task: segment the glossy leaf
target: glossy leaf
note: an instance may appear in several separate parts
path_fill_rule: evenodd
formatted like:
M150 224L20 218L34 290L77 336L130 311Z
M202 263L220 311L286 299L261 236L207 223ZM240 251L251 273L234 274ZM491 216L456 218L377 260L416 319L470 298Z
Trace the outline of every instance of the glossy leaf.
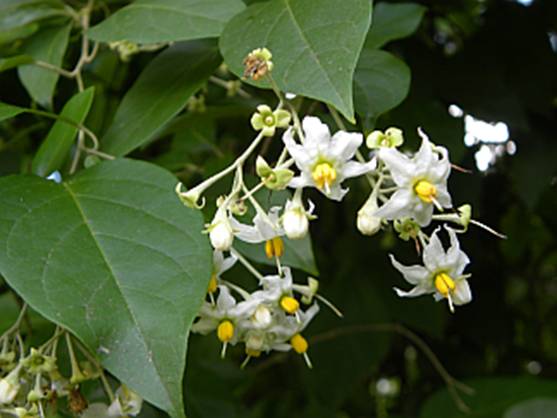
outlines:
M94 352L98 354L107 369L153 404L166 411L174 418L183 418L182 386L188 331L206 291L212 262L212 253L207 239L201 232L203 227L200 213L184 207L176 197L173 190L176 179L166 171L151 164L129 160L116 160L102 163L82 172L66 183L59 184L32 176L13 176L0 178L0 271L10 285L35 309L49 319L71 330Z
M27 55L19 55L11 57L8 58L0 59L0 72L8 70L23 65L32 63L34 61L33 58Z
M0 121L13 117L25 112L27 110L26 109L19 107L3 103L0 102Z
M364 48L361 53L355 75L354 83L355 87L355 104L356 112L363 117L368 118L375 118L385 112L395 107L402 102L407 95L410 87L411 74L409 68L405 63L388 52Z
M220 39L220 48L226 63L235 74L242 76L244 69L242 64L246 55L255 48L266 47L272 52L274 65L272 75L279 87L285 91L310 97L334 105L348 120L353 120L352 80L354 72L363 43L371 21L371 2L367 0L344 0L341 7L336 0L273 0L268 2L253 4L229 22ZM261 87L270 87L265 81L254 83Z
M105 151L114 155L121 156L126 154L149 141L155 133L184 108L189 98L202 87L210 75L220 63L220 58L214 44L209 41L193 41L186 43L178 43L159 54L147 67L124 97L117 111L112 124L109 128L102 142Z
M378 48L391 41L409 36L417 29L421 21L426 10L426 7L413 3L383 3L377 3L374 9L373 22L366 39L366 48Z
M61 168L68 155L78 131L77 126L68 123L62 120L57 120L49 132L48 135L41 145L34 158L32 164L32 172L40 176L45 176ZM94 98L94 88L90 87L84 91L77 94L68 101L62 110L60 116L75 122L75 124L82 124L88 113Z
M245 7L240 0L138 0L121 9L107 19L91 29L88 36L97 41L109 42L125 40L138 43L151 43L181 41L214 37L219 36L226 22Z
M35 59L60 67L68 45L71 25L63 25L65 26L49 27L41 30L32 36L25 45L23 49L24 53L31 56ZM54 92L59 76L56 72L33 65L26 65L18 68L19 77L32 99L44 107L51 108Z

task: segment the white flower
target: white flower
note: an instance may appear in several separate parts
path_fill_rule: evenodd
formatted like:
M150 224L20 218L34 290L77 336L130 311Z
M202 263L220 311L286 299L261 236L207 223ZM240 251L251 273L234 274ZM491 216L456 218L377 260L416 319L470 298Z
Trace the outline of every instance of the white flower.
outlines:
M297 189L292 200L287 200L284 213L282 217L282 223L286 236L290 239L301 239L306 236L309 228L309 220L316 218L313 214L315 206L310 200L309 202L309 209L306 211L302 202L301 195L302 189Z
M140 413L143 401L143 399L136 393L132 391L124 385L121 385L116 392L116 398L108 408L108 412L109 416L116 417L125 416L127 415L136 416Z
M269 241L276 237L284 235L284 231L280 225L278 212L280 211L281 207L277 206L271 208L268 214L258 211L253 219L253 225L246 225L239 222L234 218L231 218L231 223L236 237L241 240L250 243L259 243Z
M378 208L377 199L377 191L374 189L362 207L358 212L357 217L357 228L362 234L370 236L375 234L380 230L382 218L375 215Z
M363 136L359 133L350 133L340 130L331 137L328 127L316 117L305 117L302 122L305 138L303 144L298 144L294 141L292 128L286 131L283 137L283 142L302 174L290 180L289 187L300 188L312 186L318 189L330 199L340 201L349 190L341 188L341 183L347 178L359 176L368 172L374 168L375 162L362 163L350 161L363 141Z
M19 380L19 376L21 365L12 370L4 379L0 379L0 405L4 405L12 403L17 395L20 388Z
M387 202L374 215L389 220L411 217L421 226L427 226L431 221L434 203L440 208L448 208L452 207L451 198L447 190L447 179L450 173L450 164L447 149L435 145L435 151L427 137L423 134L421 147L416 155L411 159L393 148L380 148L379 157L387 166L396 185L397 189Z
M213 255L213 269L208 288L208 293L214 293L217 289L221 275L228 270L233 267L237 260L236 256L232 255L225 258L222 251L214 250Z
M231 224L225 207L224 205L218 208L212 222L208 227L210 241L214 249L221 251L228 251L232 245L234 236Z
M453 229L445 227L450 237L450 246L446 252L441 242L437 235L439 228L433 233L428 243L423 250L423 265L403 266L391 254L391 260L394 267L402 273L406 281L416 287L407 292L394 288L398 295L402 297L414 297L426 294L433 294L436 300L447 298L452 312L454 305L464 305L472 300L471 290L467 281L469 274L463 274L465 267L470 261L468 257L460 248L456 233Z

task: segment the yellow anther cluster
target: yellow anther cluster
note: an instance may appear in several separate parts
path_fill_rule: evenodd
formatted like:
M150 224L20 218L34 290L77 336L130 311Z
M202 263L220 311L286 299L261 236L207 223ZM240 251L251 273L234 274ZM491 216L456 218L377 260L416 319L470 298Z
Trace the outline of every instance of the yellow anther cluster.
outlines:
M439 293L445 297L447 297L450 292L454 291L455 287L455 283L453 279L449 275L445 273L440 273L435 276L435 286Z
M233 323L229 320L223 320L219 325L217 329L217 334L218 338L221 342L226 343L228 342L233 338L234 334L234 327Z
M324 162L325 163L320 163L315 166L312 172L312 177L317 187L322 190L325 188L329 188L333 184L337 177L337 173L334 167L330 163Z
M280 300L280 305L282 309L286 312L290 314L294 314L299 308L299 303L296 299L291 296L283 296Z
M267 240L265 244L265 250L266 256L270 259L277 257L281 257L284 253L284 244L283 240L279 237L275 237L270 240Z
M427 203L432 203L435 198L436 198L437 192L436 186L426 180L419 180L414 186L414 190L418 197L423 201Z
M308 343L306 339L300 334L295 334L291 339L290 341L291 345L295 351L299 354L303 354L307 352L308 347Z
M218 284L216 275L217 274L213 273L210 279L207 290L208 293L214 293L217 289Z

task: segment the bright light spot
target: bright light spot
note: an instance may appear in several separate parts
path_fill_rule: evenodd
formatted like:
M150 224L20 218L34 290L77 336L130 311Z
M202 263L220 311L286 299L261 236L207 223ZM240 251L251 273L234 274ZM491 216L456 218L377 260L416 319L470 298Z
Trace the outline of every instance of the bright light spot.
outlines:
M529 373L533 375L537 375L541 373L542 369L542 368L541 364L537 361L531 361L527 363L526 368Z
M553 32L549 32L548 35L551 46L554 52L557 52L557 33Z
M451 104L448 108L448 111L451 116L456 118L460 118L463 117L464 113L464 112L459 106L455 104Z
M464 137L464 142L466 146L470 147L476 144L477 143L477 139L476 138L473 134L469 133L466 133Z
M512 141L508 141L506 145L506 150L509 155L513 155L516 153L517 147L515 142L511 140Z
M488 145L482 145L479 150L475 155L476 164L477 168L481 171L486 171L494 159L495 156L491 149Z
M465 128L466 134L471 134L479 141L489 143L501 143L506 142L509 138L509 133L508 126L503 122L498 122L493 124L477 119L470 115L465 115Z
M525 6L530 6L533 2L535 0L515 0L519 3Z

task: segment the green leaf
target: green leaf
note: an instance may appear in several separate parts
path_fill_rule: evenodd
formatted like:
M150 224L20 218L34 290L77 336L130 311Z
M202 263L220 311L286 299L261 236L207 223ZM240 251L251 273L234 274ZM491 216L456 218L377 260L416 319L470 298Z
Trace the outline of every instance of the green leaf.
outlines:
M64 15L64 2L57 0L3 0L0 6L0 31L3 31L16 28L33 23L39 20L60 15Z
M27 110L26 109L19 107L3 103L0 102L0 121L13 117L25 112Z
M374 9L373 21L366 40L366 48L378 48L391 41L409 36L417 29L422 19L426 9L425 7L414 3L377 3Z
M353 75L363 43L371 21L371 0L344 0L341 7L337 0L273 0L268 2L254 4L232 19L226 26L220 39L220 48L226 63L233 72L239 76L243 75L243 61L246 55L255 48L268 47L272 53L274 66L272 75L281 90L310 97L333 105L349 120L354 120L352 93ZM259 87L270 87L266 81L252 82Z
M239 0L138 0L121 9L89 31L89 36L96 41L109 42L126 40L137 43L151 43L181 41L215 37L219 36L226 22L246 6Z
M31 56L36 60L44 61L55 66L60 67L68 45L71 25L68 24L63 26L49 27L41 30L32 36L22 49L24 53ZM32 65L27 65L18 68L19 78L31 97L42 106L48 108L52 108L52 99L59 76L56 72Z
M356 111L360 116L370 119L375 118L400 104L407 95L410 87L411 74L409 68L405 63L388 52L364 48L360 56L354 79L355 90L355 105Z
M471 380L464 382L475 390L475 394L471 396L465 396L464 400L471 409L471 413L460 412L446 389L439 391L426 401L419 417L426 418L458 418L462 417L479 418L488 418L503 417L504 411L510 406L518 402L534 397L545 397L554 396L557 391L557 380L546 380L529 377L512 377L487 378Z
M554 418L557 410L557 399L552 399L534 398L514 405L506 411L503 418L522 418L526 417L531 418Z
M19 55L11 57L8 58L0 59L0 72L4 71L23 65L32 63L35 60L31 56L25 55Z
M107 369L153 404L166 411L174 418L184 418L182 387L188 332L206 291L212 264L212 253L207 239L201 232L203 227L201 213L182 206L173 191L177 179L162 168L147 163L123 159L102 163L82 172L66 183L58 184L33 176L13 176L0 178L0 272L14 289L36 310L49 319L71 330L94 352L98 354Z
M0 46L11 43L17 40L26 38L36 33L39 29L39 25L36 23L32 23L30 24L21 26L16 28L5 30L0 30Z
M57 120L49 132L47 138L43 141L32 162L32 172L40 176L45 176L62 167L74 142L75 137L78 131L77 127L62 120ZM75 124L82 124L87 116L94 98L94 88L90 87L84 91L77 94L70 99L65 105L60 114L60 116L75 122Z
M184 108L189 98L203 86L208 78L220 63L220 58L213 42L209 41L193 41L185 43L178 43L159 54L147 67L124 97L117 111L112 124L109 128L102 142L105 151L113 155L121 156L126 154L149 141L157 131Z

